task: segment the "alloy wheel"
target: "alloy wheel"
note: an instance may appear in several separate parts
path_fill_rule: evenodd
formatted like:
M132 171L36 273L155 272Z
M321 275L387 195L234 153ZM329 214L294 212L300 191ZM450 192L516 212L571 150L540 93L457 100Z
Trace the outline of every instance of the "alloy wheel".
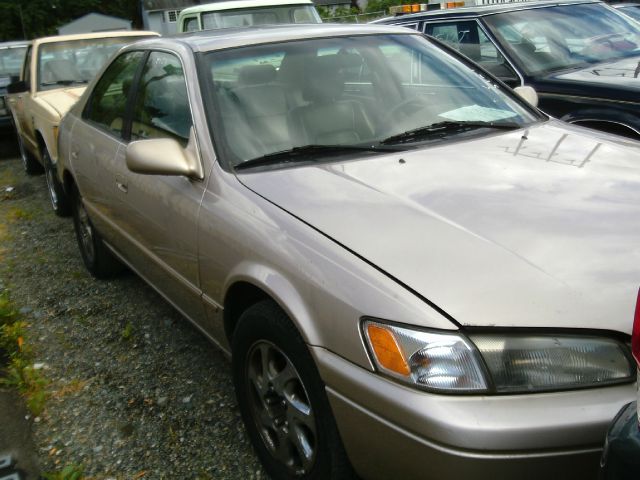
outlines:
M257 341L248 352L246 378L248 383L249 401L251 412L259 433L269 453L278 461L287 467L291 474L298 476L308 473L313 467L316 458L317 440L316 422L307 391L294 365L278 347L268 341Z

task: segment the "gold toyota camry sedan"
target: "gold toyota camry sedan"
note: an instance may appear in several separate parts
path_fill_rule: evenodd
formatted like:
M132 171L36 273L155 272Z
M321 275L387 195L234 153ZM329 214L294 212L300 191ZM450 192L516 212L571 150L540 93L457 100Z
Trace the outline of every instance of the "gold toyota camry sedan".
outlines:
M406 28L383 26L306 25L223 30L173 38L149 39L121 49L64 118L60 127L61 183L71 197L79 249L86 266L95 277L109 277L125 265L139 274L209 338L230 354L235 388L246 429L265 468L274 479L342 479L357 475L366 479L595 478L607 425L618 410L635 397L635 368L630 351L630 333L640 279L640 142L561 123L534 109L535 91L516 93L461 56Z

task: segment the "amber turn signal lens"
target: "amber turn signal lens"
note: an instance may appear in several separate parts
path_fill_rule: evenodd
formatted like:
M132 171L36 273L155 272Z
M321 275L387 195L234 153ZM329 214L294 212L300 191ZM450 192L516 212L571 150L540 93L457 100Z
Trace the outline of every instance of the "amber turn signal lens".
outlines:
M389 330L373 324L368 324L366 328L369 340L377 360L381 366L400 375L407 376L411 373L406 360L394 336Z

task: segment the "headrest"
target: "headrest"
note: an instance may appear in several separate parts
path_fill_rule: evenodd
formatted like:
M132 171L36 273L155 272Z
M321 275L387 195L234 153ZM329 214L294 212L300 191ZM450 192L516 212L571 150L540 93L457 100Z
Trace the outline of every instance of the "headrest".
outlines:
M276 70L274 66L269 64L262 64L258 65L250 65L242 67L239 72L238 80L238 84L242 86L257 85L269 83L275 80L276 76Z
M335 54L309 58L305 72L306 80L303 89L303 95L304 99L312 102L328 102L336 99L342 94L344 87L344 76L342 70L344 63L343 55Z

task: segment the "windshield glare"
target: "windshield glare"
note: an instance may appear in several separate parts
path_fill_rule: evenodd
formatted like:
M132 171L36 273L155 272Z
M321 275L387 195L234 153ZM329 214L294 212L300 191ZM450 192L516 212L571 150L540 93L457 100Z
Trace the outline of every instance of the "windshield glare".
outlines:
M273 153L309 145L377 145L386 138L403 132L446 121L504 123L523 125L534 121L538 118L519 102L506 95L495 84L451 57L419 35L369 35L308 40L239 48L209 53L203 58L211 75L207 80L215 97L211 111L217 113L213 123L221 133L232 165Z
M82 84L89 83L114 52L124 45L144 37L135 37L127 36L122 37L87 39L42 44L38 51L38 90L43 90L59 88L63 85Z
M530 75L534 75L636 55L640 55L640 25L607 7L601 4L579 4L530 9L500 14L486 17L485 21L499 40L511 53L522 69Z
M24 58L27 48L26 46L22 47L0 48L0 76L4 77L19 76L23 63Z

